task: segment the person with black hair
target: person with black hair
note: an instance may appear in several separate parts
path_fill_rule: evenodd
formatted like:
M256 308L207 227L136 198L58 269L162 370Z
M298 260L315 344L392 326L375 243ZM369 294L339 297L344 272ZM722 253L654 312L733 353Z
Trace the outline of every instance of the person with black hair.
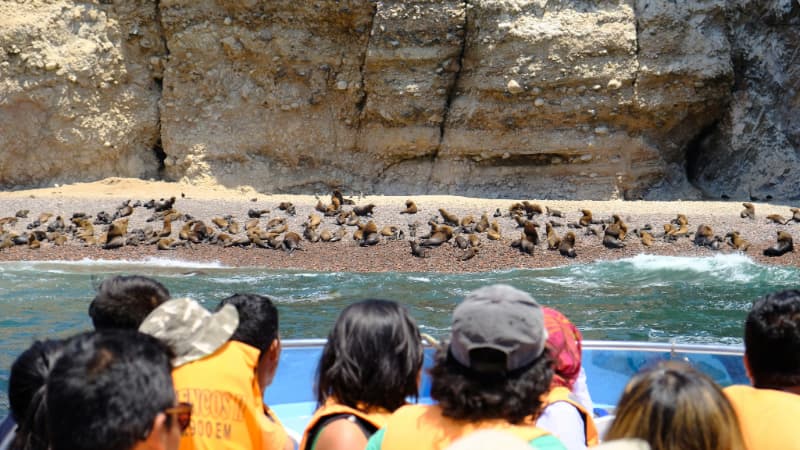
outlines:
M198 404L189 428L181 440L181 450L265 449L290 450L294 444L275 415L263 402L263 392L271 383L276 371L281 349L279 330L278 311L270 297L256 294L235 294L219 302L217 312L229 305L235 306L239 316L238 324L229 341L207 356L187 363L173 370L173 377L179 400Z
M5 432L0 435L0 449L21 450L47 450L49 445L46 423L46 416L45 391L46 383L55 360L60 356L65 342L61 340L36 341L16 359L12 365L9 378L8 395L10 407L10 413L6 423L15 425L1 427Z
M171 376L171 351L155 337L129 330L109 330L82 334L67 340L62 355L55 363L46 384L47 425L49 432L51 450L174 450L178 448L182 431L188 426L192 409L191 404L177 404Z
M105 280L98 286L96 295L89 307L89 315L96 330L113 329L124 329L137 330L148 314L171 297L166 287L152 278L136 275L131 276L116 276Z
M384 424L391 413L405 404L407 397L417 397L423 357L423 350L420 333L415 322L404 307L392 300L367 299L347 306L340 314L329 335L318 366L315 386L318 408L305 430L299 450L330 450L364 448L369 437Z
M767 295L754 303L745 321L744 340L745 349L744 364L752 386L730 386L724 389L737 414L747 446L751 449L772 448L798 448L796 433L796 421L800 414L800 290L786 290Z
M492 285L471 292L454 310L450 341L438 349L433 366L430 371L432 381L431 396L437 403L433 405L406 405L394 412L384 427L373 435L368 442L367 450L398 450L412 448L416 450L442 450L463 436L480 429L493 429L506 431L522 439L535 449L560 450L566 448L556 437L535 425L534 418L542 406L542 396L548 391L553 374L552 361L545 347L547 335L544 324L542 308L530 295L507 285Z

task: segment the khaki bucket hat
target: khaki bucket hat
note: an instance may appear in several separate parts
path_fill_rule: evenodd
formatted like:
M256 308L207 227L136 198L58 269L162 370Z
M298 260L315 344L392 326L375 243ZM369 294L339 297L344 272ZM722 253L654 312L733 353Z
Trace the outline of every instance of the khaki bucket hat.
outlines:
M165 302L152 311L144 320L138 330L155 337L171 347L174 353L173 366L177 367L200 359L213 353L228 341L237 329L239 322L238 313L234 305L226 305L214 314L210 312L196 301L189 298L177 298Z

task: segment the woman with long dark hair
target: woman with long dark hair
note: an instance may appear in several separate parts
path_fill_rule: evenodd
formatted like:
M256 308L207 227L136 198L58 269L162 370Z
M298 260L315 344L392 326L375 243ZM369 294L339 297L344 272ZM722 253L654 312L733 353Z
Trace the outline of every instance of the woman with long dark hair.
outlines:
M342 311L329 335L318 366L316 385L318 409L306 428L300 450L328 450L364 448L370 435L384 424L387 417L394 411L405 404L408 397L416 397L423 358L421 339L417 326L404 307L393 301L370 299L349 305Z

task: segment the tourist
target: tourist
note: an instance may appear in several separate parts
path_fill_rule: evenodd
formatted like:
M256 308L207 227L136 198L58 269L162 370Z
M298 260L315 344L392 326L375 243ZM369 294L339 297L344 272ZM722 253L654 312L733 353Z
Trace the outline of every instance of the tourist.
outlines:
M590 409L583 405L577 395L573 392L582 370L581 362L582 352L581 344L582 336L573 323L557 310L543 306L544 321L547 332L547 348L554 362L554 373L543 411L537 419L537 426L549 431L559 438L568 450L583 450L598 443L598 434Z
M181 440L181 450L292 449L294 444L277 418L263 402L263 392L271 383L276 371L281 348L278 332L278 311L269 297L255 294L236 294L221 301L217 309L221 310L232 304L238 312L239 322L230 340L209 355L177 367L173 374L178 400L197 404L191 425Z
M797 419L800 415L800 290L786 290L765 296L754 303L745 321L744 338L744 365L753 386L731 386L724 389L738 416L747 446L751 449L773 448L778 449L800 448L795 435Z
M300 450L328 450L364 448L369 437L384 425L390 413L407 403L405 398L417 396L423 357L421 338L416 324L405 308L393 301L369 299L349 305L340 314L329 335L318 366L315 386L318 408L305 430Z
M432 383L431 396L437 403L433 405L409 405L401 407L391 415L385 426L370 438L367 448L371 450L409 449L422 450L444 449L461 437L481 429L495 429L509 432L529 443L533 449L565 449L557 438L535 425L532 420L542 407L541 397L548 391L553 373L551 360L545 348L546 334L541 306L527 294L508 285L492 285L470 292L454 311L450 341L439 346L431 372Z
M744 444L735 412L720 388L709 377L686 364L674 361L665 361L652 369L634 376L627 384L615 411L616 415L604 439L638 438L648 442L653 450L745 450Z
M104 280L99 286L95 297L89 307L89 314L96 330L111 329L125 329L136 330L151 311L170 298L170 294L166 287L154 279L144 276L134 275L132 276L117 276Z
M0 438L0 449L23 450L47 450L49 446L46 423L46 412L45 395L46 383L53 365L62 352L64 341L60 340L36 341L16 359L11 368L9 379L8 394L10 413L1 429Z
M189 424L192 408L190 404L177 404L171 376L170 354L168 348L155 338L135 331L123 330L110 330L79 335L67 341L61 357L56 361L46 385L47 422L52 450L177 450L181 434Z

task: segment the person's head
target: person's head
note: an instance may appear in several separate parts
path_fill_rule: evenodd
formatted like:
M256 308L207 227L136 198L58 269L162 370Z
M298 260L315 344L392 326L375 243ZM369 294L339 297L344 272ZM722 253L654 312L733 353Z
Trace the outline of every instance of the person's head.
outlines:
M543 307L545 328L548 334L546 346L553 360L554 366L554 375L551 384L552 388L560 386L572 389L579 375L581 367L582 337L580 332L570 320L560 312L552 308Z
M262 390L271 383L275 373L280 355L279 322L278 311L271 298L267 296L254 294L241 294L237 293L221 301L216 310L218 311L228 304L235 306L239 315L239 324L230 339L254 347L260 351L259 361L257 369L257 376Z
M746 319L744 335L745 353L745 364L754 387L780 389L800 386L800 290L786 290L768 295L756 301Z
M89 307L89 314L96 330L113 329L125 329L136 330L148 314L171 297L166 287L157 281L148 277L134 275L132 276L116 276L105 280L98 286L96 295Z
M60 340L47 340L35 342L16 359L11 368L8 390L11 417L19 425L11 449L37 450L46 450L49 444L46 420L46 383L52 368L56 360L61 354L65 342Z
M46 388L47 422L50 433L52 450L82 450L177 449L182 429L189 424L190 409L178 407L172 381L169 349L156 338L135 331L123 330L110 330L83 334L70 339L52 369Z
M552 361L545 347L547 337L542 310L538 303L527 293L506 285L492 285L470 292L454 311L451 338L448 345L441 346L437 352L434 365L430 371L432 379L431 396L442 408L444 416L471 421L487 419L502 419L515 424L538 412L541 406L541 395L548 391L553 374Z
M403 405L409 396L417 397L419 375L423 360L423 351L420 334L416 324L405 308L393 301L369 299L348 306L341 312L329 335L318 366L316 382L316 392L319 405L324 404L328 397L333 397L340 403L354 408L365 407L380 407L393 411Z
M731 405L719 387L707 376L683 363L667 361L648 371L635 375L627 384L616 409L616 416L604 439L639 438L648 442L653 450L745 450L736 415Z

